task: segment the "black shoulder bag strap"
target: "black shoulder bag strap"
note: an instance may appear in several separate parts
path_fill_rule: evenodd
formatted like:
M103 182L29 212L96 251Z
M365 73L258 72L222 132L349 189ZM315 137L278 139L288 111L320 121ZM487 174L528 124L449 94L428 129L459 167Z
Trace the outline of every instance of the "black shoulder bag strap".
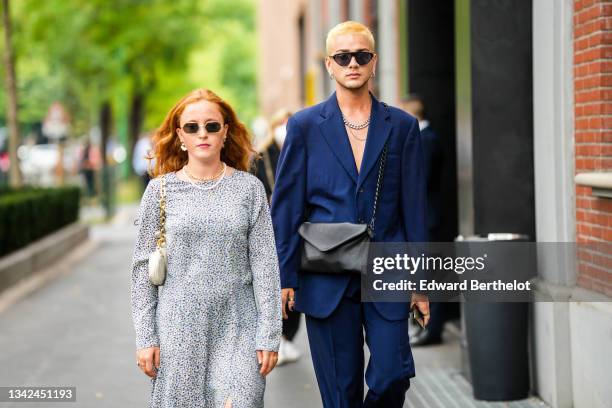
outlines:
M387 153L388 149L388 142L386 142L383 150L381 154L380 163L377 180L375 193L374 200L372 217L368 226L369 233L371 237L374 237L376 213L379 199L380 191L383 179Z

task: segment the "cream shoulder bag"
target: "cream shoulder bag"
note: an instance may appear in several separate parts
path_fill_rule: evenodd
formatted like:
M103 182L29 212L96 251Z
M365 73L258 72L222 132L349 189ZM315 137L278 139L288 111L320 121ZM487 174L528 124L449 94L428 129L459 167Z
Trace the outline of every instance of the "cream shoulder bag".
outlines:
M158 286L163 285L166 277L167 263L167 256L165 236L165 226L166 216L165 211L166 201L165 176L161 176L160 193L160 228L156 235L157 242L155 251L150 254L148 264L149 279L152 284Z

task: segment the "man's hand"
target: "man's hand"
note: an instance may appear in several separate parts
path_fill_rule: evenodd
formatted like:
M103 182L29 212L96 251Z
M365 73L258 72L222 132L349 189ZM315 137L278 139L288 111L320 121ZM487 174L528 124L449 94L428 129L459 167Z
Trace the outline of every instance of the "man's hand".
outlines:
M412 296L410 308L411 310L415 307L420 311L423 316L423 328L428 324L430 318L429 305L429 301L427 296L419 294L413 293Z
M289 311L293 311L295 303L295 294L293 288L283 288L281 292L282 304L282 315L284 320L288 319L287 306Z
M153 347L145 348L137 350L137 364L144 373L150 377L156 377L156 369L158 369L160 364L160 349L157 345Z

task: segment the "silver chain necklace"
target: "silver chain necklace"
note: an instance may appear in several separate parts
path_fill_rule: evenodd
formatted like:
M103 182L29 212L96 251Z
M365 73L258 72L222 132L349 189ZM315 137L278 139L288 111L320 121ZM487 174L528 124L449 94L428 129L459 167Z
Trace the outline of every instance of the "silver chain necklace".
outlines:
M369 126L370 121L370 117L364 122L360 124L356 124L352 123L342 114L342 118L345 125L350 128L356 130L360 130L365 128Z

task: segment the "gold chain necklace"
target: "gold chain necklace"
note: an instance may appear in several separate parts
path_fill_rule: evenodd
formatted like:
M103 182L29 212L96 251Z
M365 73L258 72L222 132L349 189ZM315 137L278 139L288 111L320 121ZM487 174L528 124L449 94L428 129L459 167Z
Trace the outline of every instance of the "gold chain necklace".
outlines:
M208 181L216 179L221 176L224 170L224 166L221 166L221 168L219 172L215 175L211 177L205 178L200 178L193 176L191 172L189 170L187 164L186 166L185 164L184 169L188 176L190 178L201 182Z
M353 131L348 125L347 127L348 131L349 135L350 135L355 139L362 142L367 140L367 131L364 138L360 138L356 136L356 135Z

